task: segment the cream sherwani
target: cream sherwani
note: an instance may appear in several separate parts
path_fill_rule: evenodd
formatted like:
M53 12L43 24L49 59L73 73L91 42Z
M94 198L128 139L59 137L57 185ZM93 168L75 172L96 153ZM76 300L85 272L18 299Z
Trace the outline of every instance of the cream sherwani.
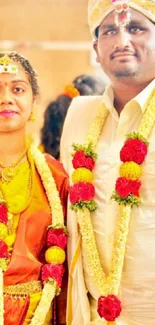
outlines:
M61 159L67 172L71 175L73 170L71 160L72 142L84 144L90 126L95 116L96 111L101 101L104 102L109 110L109 114L102 132L97 148L98 158L94 172L94 183L96 190L96 200L99 208L92 215L92 222L102 265L106 273L108 273L112 252L113 237L115 229L116 219L118 206L116 202L109 200L114 189L116 180L119 175L120 160L119 154L125 140L125 135L136 130L147 105L148 100L150 96L155 88L155 80L147 88L125 106L119 117L113 106L113 91L109 86L102 97L79 97L73 100L67 116L63 132L61 147ZM120 298L123 304L123 309L121 315L116 321L116 325L155 325L155 127L150 138L150 144L148 154L143 165L142 185L141 189L142 203L140 207L132 209L131 219L122 278L120 289ZM96 305L97 299L100 294L94 285L87 263L87 259L83 249L78 229L75 213L69 209L68 214L69 246L68 256L69 262L70 274L68 296L68 312L67 325L98 325L107 324L104 320L100 319L96 311Z

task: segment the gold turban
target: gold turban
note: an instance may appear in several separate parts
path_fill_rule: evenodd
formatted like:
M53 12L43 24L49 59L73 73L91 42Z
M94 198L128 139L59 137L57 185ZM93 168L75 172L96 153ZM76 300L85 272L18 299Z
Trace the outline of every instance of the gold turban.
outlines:
M103 20L108 14L114 10L114 7L112 3L112 0L89 0L88 7L88 21L91 33L94 36L95 29L100 25ZM155 22L155 0L130 0L129 2L129 6L134 9L140 12L152 21Z

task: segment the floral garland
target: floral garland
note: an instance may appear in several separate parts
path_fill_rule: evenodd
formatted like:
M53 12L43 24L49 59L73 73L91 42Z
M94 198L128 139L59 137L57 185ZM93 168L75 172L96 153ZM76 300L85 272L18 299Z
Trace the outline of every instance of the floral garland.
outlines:
M99 108L93 121L85 146L72 144L74 150L72 163L75 170L72 175L73 184L70 188L70 194L71 208L76 212L84 247L86 254L91 275L100 293L97 310L100 317L105 319L109 325L114 323L116 319L120 315L122 308L121 302L118 297L123 268L126 244L128 236L131 213L132 206L139 206L141 202L139 192L141 184L140 177L142 173L141 165L147 155L149 142L147 140L151 132L155 122L155 95L154 93L148 104L148 106L143 116L137 131L128 135L123 147L120 152L120 158L123 163L120 168L120 176L116 181L115 190L111 197L119 204L119 209L113 246L112 258L109 273L107 278L101 264L91 221L91 212L98 208L94 200L95 190L93 183L93 176L92 171L95 166L95 161L97 157L95 151L99 138L101 132L107 117L108 111L103 103Z
M64 219L63 212L59 195L55 182L50 169L47 164L44 156L35 146L31 145L30 150L32 156L43 183L49 203L51 209L52 219L52 224L48 227L47 238L47 246L48 248L45 253L45 259L47 263L42 268L41 277L44 283L44 287L42 293L41 299L36 309L33 317L31 321L30 325L43 325L48 311L50 308L51 303L54 297L60 293L63 274L64 274L64 268L63 264L65 260L65 250L67 243L67 233L66 229L64 225ZM3 271L6 271L8 263L10 258L6 241L7 237L7 226L9 214L5 200L1 200L0 205L0 325L4 325L4 316L3 293Z

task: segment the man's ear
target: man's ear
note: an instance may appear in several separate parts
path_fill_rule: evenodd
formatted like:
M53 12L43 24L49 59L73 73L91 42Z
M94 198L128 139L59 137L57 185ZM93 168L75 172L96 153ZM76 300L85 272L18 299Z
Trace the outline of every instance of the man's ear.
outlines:
M100 61L98 53L98 40L94 40L93 43L93 47L96 53L96 62L98 62L99 64Z

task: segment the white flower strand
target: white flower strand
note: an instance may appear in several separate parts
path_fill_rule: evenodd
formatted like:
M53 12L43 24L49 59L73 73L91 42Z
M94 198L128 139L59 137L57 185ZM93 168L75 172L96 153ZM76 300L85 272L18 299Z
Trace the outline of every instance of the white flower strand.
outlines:
M44 187L46 191L47 197L50 205L52 218L52 226L54 227L60 225L58 226L64 227L64 217L58 190L57 189L54 178L53 179L52 173L49 167L43 154L33 145L29 148L33 158L38 171L43 183ZM54 280L52 283L50 282L45 283L41 298L38 306L35 311L34 315L31 321L30 325L43 325L47 314L50 308L52 302L57 292L57 288L56 283Z
M33 317L31 321L30 325L43 325L45 321L46 317L47 314L51 306L51 302L52 302L56 294L56 289L57 291L56 284L57 283L52 283L49 282L45 283L42 293L42 295L39 303L36 309Z
M52 216L52 226L54 227L58 225L64 227L64 220L63 211L59 195L59 193L56 186L55 181L52 175L52 173L48 165L44 156L36 147L32 145L30 149L30 150L35 162L35 164L41 177L47 196L50 205Z

